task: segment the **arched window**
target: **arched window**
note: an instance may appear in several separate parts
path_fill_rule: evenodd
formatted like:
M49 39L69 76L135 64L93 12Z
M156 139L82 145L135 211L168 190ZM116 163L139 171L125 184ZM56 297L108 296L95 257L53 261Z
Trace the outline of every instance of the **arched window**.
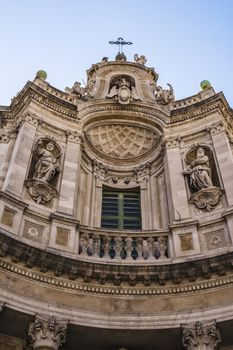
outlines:
M102 213L101 228L127 229L141 229L141 220L140 197L140 193L139 189L125 190L117 190L105 187L103 189L102 209Z

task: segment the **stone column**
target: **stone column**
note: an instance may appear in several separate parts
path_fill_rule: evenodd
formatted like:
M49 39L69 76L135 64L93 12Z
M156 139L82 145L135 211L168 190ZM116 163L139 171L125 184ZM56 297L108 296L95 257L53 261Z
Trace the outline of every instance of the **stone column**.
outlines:
M180 142L177 138L172 140L167 140L166 145L165 167L166 181L168 190L168 202L169 206L170 216L172 220L179 221L186 218L190 217L190 213L187 194L184 177L182 174L183 170L182 165L180 153Z
M210 129L212 140L218 164L219 173L220 173L225 191L226 197L229 205L233 205L233 183L232 179L233 169L233 157L231 148L223 125L220 123Z
M30 323L28 337L27 345L29 349L38 350L57 350L65 343L66 339L67 321L60 321L53 316L47 318L42 316L36 316L35 322Z
M81 138L80 134L74 132L68 131L67 134L67 143L65 157L63 172L62 177L60 193L58 207L58 211L70 215L74 215L75 202L77 194L78 179L80 172L81 147Z
M22 120L20 129L16 139L10 162L8 169L2 189L15 195L20 197L22 194L24 183L28 169L31 156L32 149L37 128L38 124L38 118L30 113L27 113Z
M212 350L219 349L221 342L220 334L215 321L197 322L195 323L182 325L182 343L184 348L190 350Z

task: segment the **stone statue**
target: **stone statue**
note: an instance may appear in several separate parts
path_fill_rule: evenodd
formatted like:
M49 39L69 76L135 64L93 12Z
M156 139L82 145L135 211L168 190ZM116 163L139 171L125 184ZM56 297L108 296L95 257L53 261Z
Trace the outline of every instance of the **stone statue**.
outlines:
M175 100L174 93L172 86L170 84L166 84L169 86L169 89L162 89L162 87L160 86L154 87L157 92L155 96L156 98L157 103L165 105L171 103L169 102L173 102Z
M36 145L34 150L36 154L39 158L38 162L36 163L35 170L33 177L34 180L39 180L45 182L50 182L50 180L54 177L55 173L60 171L60 165L57 158L53 155L53 151L55 150L55 146L53 142L49 141L45 146L42 141L43 140L39 140Z
M144 55L138 56L138 54L135 54L134 57L135 62L139 64L145 65L147 61L146 57Z
M87 92L87 91L86 87L82 87L80 82L76 81L73 86L72 88L66 87L65 90L68 94L72 94L76 95L81 98L85 97Z
M212 187L213 185L211 178L211 169L209 163L209 158L205 153L205 152L204 148L200 147L197 150L196 155L196 159L193 160L184 170L183 174L189 176L189 184L191 188L192 189L196 191L203 190L201 189Z

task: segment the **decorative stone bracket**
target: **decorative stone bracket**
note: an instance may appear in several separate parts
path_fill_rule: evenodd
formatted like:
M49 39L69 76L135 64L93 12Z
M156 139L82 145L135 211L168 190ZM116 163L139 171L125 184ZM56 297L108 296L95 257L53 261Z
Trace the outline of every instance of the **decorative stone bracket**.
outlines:
M194 193L190 198L190 203L194 204L198 209L209 211L215 208L219 201L224 191L223 189L216 187L212 187L206 188Z
M57 196L58 194L57 190L50 184L39 180L29 179L27 180L26 181L26 186L28 189L29 193L33 199L35 201L39 204L41 204L45 203L49 201L53 198Z

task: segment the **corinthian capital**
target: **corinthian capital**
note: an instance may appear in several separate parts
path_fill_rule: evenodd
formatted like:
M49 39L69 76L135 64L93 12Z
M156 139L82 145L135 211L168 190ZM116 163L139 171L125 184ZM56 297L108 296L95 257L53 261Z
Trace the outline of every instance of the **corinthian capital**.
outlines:
M184 349L193 350L214 350L218 349L221 343L220 334L215 321L211 321L209 322L198 322L190 324L182 325L182 341Z
M30 324L28 336L28 344L30 348L34 350L38 349L43 350L43 349L50 350L56 350L65 343L67 326L68 322L63 320L63 321L57 319L53 316L49 317L37 316L36 315L35 322Z
M66 131L67 139L67 140L75 143L81 144L83 139L82 140L82 136L79 132L75 131L68 130Z

